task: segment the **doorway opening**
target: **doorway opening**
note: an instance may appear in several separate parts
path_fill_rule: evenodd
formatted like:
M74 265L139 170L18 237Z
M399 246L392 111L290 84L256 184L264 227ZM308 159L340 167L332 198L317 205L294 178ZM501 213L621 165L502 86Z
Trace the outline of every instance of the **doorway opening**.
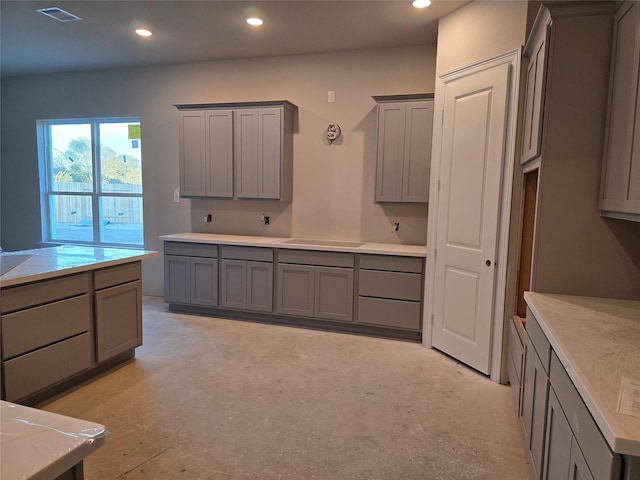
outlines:
M526 304L524 298L524 292L530 290L531 284L531 280L536 209L539 170L537 168L523 174L523 192L522 221L521 226L519 263L517 284L516 315L524 323L526 316Z

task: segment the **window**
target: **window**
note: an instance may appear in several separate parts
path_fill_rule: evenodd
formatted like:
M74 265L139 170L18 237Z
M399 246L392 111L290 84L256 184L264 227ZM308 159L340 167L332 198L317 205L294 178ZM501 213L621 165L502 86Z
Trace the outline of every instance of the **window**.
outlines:
M39 122L40 171L43 241L47 243L64 243L140 247L144 245L140 122L139 118L48 120Z

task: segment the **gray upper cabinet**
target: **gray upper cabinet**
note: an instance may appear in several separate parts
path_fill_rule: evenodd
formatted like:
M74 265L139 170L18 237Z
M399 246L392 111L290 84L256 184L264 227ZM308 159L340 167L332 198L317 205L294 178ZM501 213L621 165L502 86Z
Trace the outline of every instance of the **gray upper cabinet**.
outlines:
M640 221L640 97L639 92L640 56L638 52L640 48L640 3L629 0L618 8L615 18L611 67L606 136L601 184L600 207L602 215Z
M375 198L376 202L405 202L428 203L433 119L433 94L413 95L381 96L372 97L378 104L377 162Z
M180 113L180 160L181 194L185 196L197 196L229 198L274 199L284 201L292 201L293 116L296 106L286 101L270 102L214 104L176 105Z
M526 82L522 144L521 164L541 155L543 109L546 65L549 30L551 20L548 11L543 11L544 18L539 20L531 33L524 50L524 56L528 61L526 72Z

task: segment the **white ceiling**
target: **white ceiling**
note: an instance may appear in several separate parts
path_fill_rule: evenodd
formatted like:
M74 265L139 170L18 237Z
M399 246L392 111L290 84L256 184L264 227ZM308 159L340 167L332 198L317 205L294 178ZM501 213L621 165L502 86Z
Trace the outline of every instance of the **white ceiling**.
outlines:
M0 72L3 76L227 59L313 53L357 49L419 45L437 43L437 19L461 7L470 1L436 0L426 9L414 9L409 0L288 1L268 0L249 1L229 0L173 1L169 0L118 1L90 0L61 1L0 0ZM82 21L63 23L38 13L36 8L59 7L81 17ZM252 28L243 21L249 14L261 16L266 21L262 27ZM134 27L147 27L155 33L151 38L141 38L133 33Z

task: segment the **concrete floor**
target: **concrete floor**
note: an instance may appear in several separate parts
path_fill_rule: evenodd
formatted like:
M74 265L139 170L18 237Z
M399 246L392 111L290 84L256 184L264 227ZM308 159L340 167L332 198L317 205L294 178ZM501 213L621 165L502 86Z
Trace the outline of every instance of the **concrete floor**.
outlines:
M91 480L120 479L293 479L297 480L416 479L527 479L527 467L524 449L509 388L497 384L440 353L409 342L170 313L160 298L144 297L144 345L136 351L136 359L39 407L55 412L104 424L109 432L104 446L85 460L85 478Z

